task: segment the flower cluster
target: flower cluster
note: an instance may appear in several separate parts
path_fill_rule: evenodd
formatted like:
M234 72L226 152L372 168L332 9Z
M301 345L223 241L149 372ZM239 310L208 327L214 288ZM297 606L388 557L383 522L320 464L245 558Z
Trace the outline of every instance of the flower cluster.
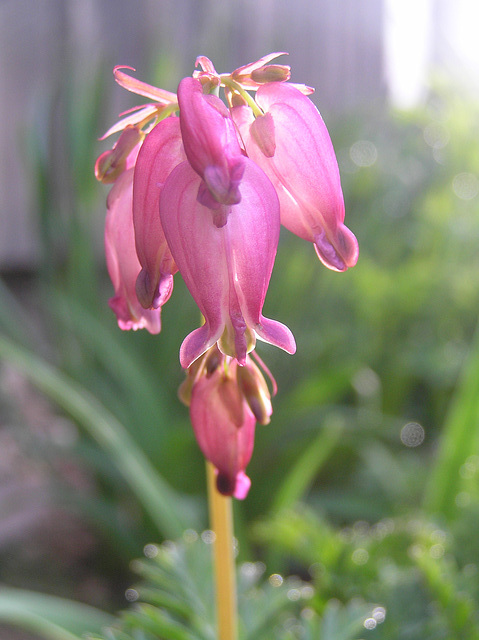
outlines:
M161 308L171 296L174 274L179 270L205 321L184 339L180 349L180 362L188 375L179 395L187 405L200 449L216 468L218 491L241 498L246 496L250 482L244 472L252 454L256 421L266 425L272 412L270 392L258 364L270 375L254 352L257 337L292 354L296 349L292 332L282 323L263 316L262 309L276 254L281 224L298 236L313 243L318 257L330 269L342 272L356 263L358 250L356 238L344 224L344 205L337 163L330 138L320 114L309 98L312 88L291 83L289 66L269 63L280 54L276 52L227 74L218 74L209 58L199 57L193 76L182 79L176 94L148 85L126 74L121 67L114 68L115 81L128 90L148 98L152 102L125 113L121 120L108 130L104 137L121 132L116 144L97 159L94 173L101 182L113 184L107 200L105 243L107 265L116 295L109 301L122 329L146 328L153 335L161 330ZM219 97L220 87L224 90L225 103Z

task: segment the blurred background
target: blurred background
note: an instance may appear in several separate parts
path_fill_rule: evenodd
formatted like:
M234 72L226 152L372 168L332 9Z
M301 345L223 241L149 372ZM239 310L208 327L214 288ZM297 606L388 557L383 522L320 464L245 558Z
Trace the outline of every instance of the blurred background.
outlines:
M261 344L258 350L279 383L272 423L258 429L254 456L248 471L254 484L246 502L235 505L240 560L262 560L270 573L296 573L316 584L315 607L320 615L332 598L344 604L358 597L381 604L388 613L383 624L366 632L371 639L479 638L479 589L477 527L479 516L479 342L475 336L479 304L479 51L477 44L478 5L474 0L262 0L115 0L0 0L0 242L0 583L0 621L18 622L6 603L30 597L25 589L68 598L111 612L125 606L124 592L133 579L129 564L149 543L207 527L203 462L176 390L183 376L176 356L183 337L197 325L197 311L178 275L172 300L164 307L162 334L121 333L106 301L112 294L102 255L106 188L96 183L92 172L96 157L113 143L97 140L122 112L142 101L116 86L111 71L118 63L136 68L138 79L174 91L180 78L193 72L196 55L208 55L223 73L276 50L290 53L279 61L292 66L292 80L316 87L313 98L328 126L338 156L346 205L346 222L360 240L358 266L342 275L326 271L310 246L284 232L264 312L288 325L296 336L299 351L293 358ZM1 639L39 637L3 625Z

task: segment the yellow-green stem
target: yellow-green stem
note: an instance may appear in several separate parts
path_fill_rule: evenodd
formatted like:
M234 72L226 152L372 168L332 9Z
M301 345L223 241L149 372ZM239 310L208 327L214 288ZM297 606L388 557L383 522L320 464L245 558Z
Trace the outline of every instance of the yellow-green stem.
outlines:
M231 89L240 95L245 100L252 110L256 118L257 117L263 115L263 112L252 96L238 83L233 80L228 74L223 74L221 78L222 85Z
M233 519L231 498L221 495L216 488L216 475L214 467L211 463L207 462L208 497L209 505L210 527L215 532L214 555L216 605L218 640L237 640L237 610L235 568L233 541Z

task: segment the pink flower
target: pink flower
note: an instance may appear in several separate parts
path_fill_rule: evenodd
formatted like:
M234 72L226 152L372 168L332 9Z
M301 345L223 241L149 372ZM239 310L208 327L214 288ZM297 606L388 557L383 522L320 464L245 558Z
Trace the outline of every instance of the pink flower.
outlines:
M258 338L294 354L297 345L287 326L263 316L262 310L275 259L281 222L292 232L313 243L321 260L332 270L343 271L357 262L357 240L344 224L344 204L337 163L329 135L317 109L306 96L313 91L309 86L289 84L290 67L270 62L282 54L272 53L231 73L219 74L208 57L198 57L199 69L179 83L177 95L139 81L115 67L115 80L123 87L152 101L128 111L104 135L122 132L114 147L99 157L94 170L100 182L114 183L107 200L105 243L107 266L116 294L109 302L122 329L145 328L153 334L161 330L161 308L173 291L173 275L179 270L203 317L204 324L190 333L180 347L180 363L188 372L179 397L188 405L196 438L205 457L216 467L219 492L245 499L251 483L245 472L253 451L256 422L268 425L272 412L271 395L276 393L276 383L253 349ZM215 94L223 87L228 107ZM261 369L271 378L271 394Z
M212 208L224 204L237 204L240 200L239 185L244 172L245 160L238 141L235 126L225 105L218 97L203 93L203 87L198 79L187 77L180 82L178 89L178 101L180 108L180 123L186 155L191 166L204 181L198 194L199 202Z
M245 472L253 451L256 420L236 381L237 370L242 368L232 359L225 368L224 357L219 359L213 351L216 367L205 367L192 386L190 408L190 417L198 444L204 455L217 468L217 488L223 495L232 495L239 499L245 499L251 483Z
M274 188L264 173L251 160L244 158L244 175L240 188L241 199L239 204L210 209L196 200L201 180L187 162L178 165L170 175L160 195L160 215L167 242L176 263L205 320L205 324L188 335L180 349L181 367L188 368L192 362L217 342L222 352L237 359L240 364L245 363L247 353L252 350L258 337L291 353L295 352L295 341L289 329L280 323L266 318L261 313L276 253L280 227L278 201Z
M162 121L151 130L141 148L137 159L134 176L133 205L133 217L137 254L141 267L136 286L137 298L145 309L161 307L170 297L173 287L173 275L177 270L163 231L159 214L159 200L162 187L172 170L186 158L183 148L179 120L174 116Z
M133 168L129 168L117 178L108 196L107 203L107 213L105 225L105 250L108 271L114 287L115 295L109 302L110 306L115 313L117 317L119 327L125 330L146 328L150 333L155 334L159 333L161 328L160 310L147 311L142 308L136 296L135 285L140 268L140 264L136 255L132 213L133 187Z
M242 106L232 108L233 117L240 131L249 157L263 169L275 186L280 202L282 224L298 236L313 243L320 259L329 268L338 271L343 271L356 264L358 253L357 240L351 231L343 224L345 212L338 167L330 137L322 119L314 104L298 89L286 83L273 82L259 87L256 94L256 102L264 113L255 119L250 107Z

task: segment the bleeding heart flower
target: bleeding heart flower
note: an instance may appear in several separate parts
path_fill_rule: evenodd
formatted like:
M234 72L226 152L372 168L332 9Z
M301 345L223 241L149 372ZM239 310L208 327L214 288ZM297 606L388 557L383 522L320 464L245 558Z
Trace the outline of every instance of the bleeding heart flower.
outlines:
M344 224L344 204L337 163L329 135L317 109L307 97L314 89L289 83L290 67L270 62L282 54L272 53L231 73L219 74L210 60L202 55L197 60L198 69L179 83L177 95L135 79L116 66L115 79L123 88L150 99L149 103L125 112L103 137L122 132L114 147L99 157L94 170L100 182L114 183L108 197L105 236L107 267L116 292L110 303L122 330L144 328L155 334L161 329L160 307L170 298L175 271L179 270L205 321L185 338L180 349L180 361L188 375L180 390L180 398L190 406L191 421L201 450L216 468L218 491L244 499L251 484L245 472L253 451L256 423L268 424L272 411L270 390L257 363L271 378L273 396L277 384L254 351L257 337L294 354L296 348L293 336L287 326L263 316L262 310L276 254L281 222L295 234L313 243L321 260L332 270L343 271L357 262L357 240ZM228 107L217 96L222 87Z
M240 364L245 364L246 354L254 348L256 337L280 347L289 353L295 353L295 341L289 329L280 323L266 318L261 313L275 258L280 228L278 200L274 188L264 173L251 160L244 158L244 176L240 187L241 203L213 210L200 204L196 197L201 180L187 162L178 165L168 178L160 197L160 215L167 242L176 263L205 320L205 324L191 333L184 341L180 350L180 364L186 369L197 358L217 342L222 352L237 359Z
M263 169L275 186L280 202L282 224L298 236L315 244L316 252L323 263L332 270L343 271L355 265L358 257L358 247L356 237L344 224L344 203L337 162L329 135L321 116L311 100L293 86L286 83L273 82L259 87L256 94L256 102L265 114L256 118L248 106L239 106L232 109L233 117L240 131L249 157Z

